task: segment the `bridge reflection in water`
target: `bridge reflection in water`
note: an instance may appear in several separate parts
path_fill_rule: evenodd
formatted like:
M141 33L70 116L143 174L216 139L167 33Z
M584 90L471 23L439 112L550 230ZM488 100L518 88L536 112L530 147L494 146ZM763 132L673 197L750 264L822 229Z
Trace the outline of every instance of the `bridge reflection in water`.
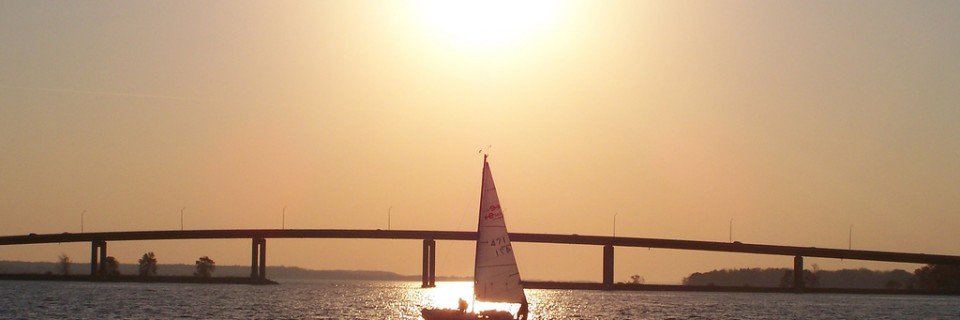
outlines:
M436 240L475 241L477 232L450 231L317 229L240 229L236 230L195 230L38 234L0 237L0 245L16 245L73 242L91 242L91 275L98 276L106 271L107 241L214 239L251 239L251 278L266 279L266 239L296 238L305 239L313 238L354 239L406 239L423 241L422 287L435 287L436 261ZM755 244L666 239L577 235L521 233L510 233L511 241L522 242L603 246L603 288L613 289L614 247L638 247L794 256L794 290L803 291L803 257L812 257L928 264L960 265L960 256L857 250Z

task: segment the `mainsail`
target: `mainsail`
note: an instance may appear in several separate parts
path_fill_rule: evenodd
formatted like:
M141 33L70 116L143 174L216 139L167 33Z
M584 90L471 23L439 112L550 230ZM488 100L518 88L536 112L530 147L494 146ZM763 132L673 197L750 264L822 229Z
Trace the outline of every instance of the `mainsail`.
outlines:
M523 302L525 298L515 257L506 227L505 221L489 166L485 154L484 162L478 226L478 239L476 245L474 284L475 298L480 301L518 303Z

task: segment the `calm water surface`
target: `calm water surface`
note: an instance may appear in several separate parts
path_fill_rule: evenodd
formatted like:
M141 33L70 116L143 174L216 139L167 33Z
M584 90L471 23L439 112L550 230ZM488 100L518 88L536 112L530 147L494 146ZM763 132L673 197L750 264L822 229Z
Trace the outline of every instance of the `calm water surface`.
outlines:
M288 280L277 286L52 282L0 281L0 319L419 319L420 306L454 307L459 297L470 298L470 283L438 283L438 288L422 289L414 282L322 281L298 281ZM838 295L746 293L695 293L568 291L564 290L527 290L533 319L960 319L960 297L922 296ZM509 306L485 305L480 307L505 307Z

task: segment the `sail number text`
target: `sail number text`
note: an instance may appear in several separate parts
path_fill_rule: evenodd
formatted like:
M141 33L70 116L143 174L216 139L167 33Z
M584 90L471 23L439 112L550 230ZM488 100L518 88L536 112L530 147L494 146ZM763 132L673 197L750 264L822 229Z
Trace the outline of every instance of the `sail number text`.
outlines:
M496 256L500 256L508 254L512 252L512 247L509 241L506 236L502 236L489 241L490 245L494 250L496 254Z

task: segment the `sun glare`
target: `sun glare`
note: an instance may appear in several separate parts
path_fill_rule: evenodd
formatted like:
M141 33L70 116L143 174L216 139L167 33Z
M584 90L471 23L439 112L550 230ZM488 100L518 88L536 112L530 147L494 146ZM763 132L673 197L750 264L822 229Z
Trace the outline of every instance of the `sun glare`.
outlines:
M429 32L439 36L450 42L476 48L492 48L501 47L524 41L548 31L555 24L563 5L562 1L533 0L525 1L491 0L483 1L419 0L412 3L419 21Z
M477 311L488 310L501 310L511 312L516 312L517 305L508 303L497 303L477 301L473 300L473 283L469 281L458 281L454 282L437 282L435 288L425 289L416 288L412 290L422 290L423 294L422 305L427 307L438 308L456 309L458 305L458 300L463 299L469 303L474 303L473 310Z

